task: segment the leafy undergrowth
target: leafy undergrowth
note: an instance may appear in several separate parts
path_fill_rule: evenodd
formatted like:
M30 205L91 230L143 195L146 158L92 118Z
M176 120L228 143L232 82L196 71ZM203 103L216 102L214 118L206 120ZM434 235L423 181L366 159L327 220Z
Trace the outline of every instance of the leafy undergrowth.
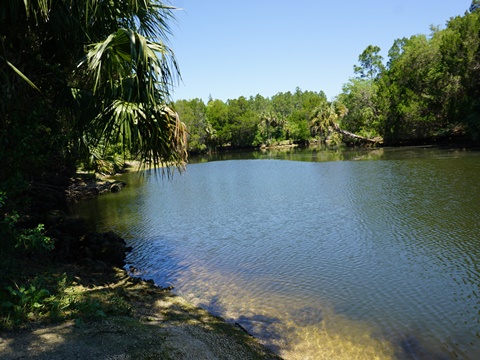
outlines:
M0 279L0 329L9 329L22 326L34 321L50 322L58 322L73 319L80 324L85 321L104 318L110 315L131 315L131 306L126 299L124 288L108 286L116 282L122 271L118 269L111 269L103 274L95 273L88 269L73 265L44 265L25 259L8 260L9 266L1 266L2 275Z

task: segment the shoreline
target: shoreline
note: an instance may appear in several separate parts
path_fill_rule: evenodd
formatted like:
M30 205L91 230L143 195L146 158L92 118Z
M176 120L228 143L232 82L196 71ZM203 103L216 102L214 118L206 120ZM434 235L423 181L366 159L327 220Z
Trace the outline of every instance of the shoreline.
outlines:
M242 328L190 303L167 288L162 288L149 281L136 277L125 269L125 258L127 253L136 250L127 246L124 240L114 233L91 233L87 231L82 221L61 210L50 210L44 217L47 233L57 245L53 253L31 258L12 258L12 264L3 275L3 283L25 284L26 288L40 278L45 282L43 288L58 292L53 295L61 302L65 300L68 306L77 304L73 313L56 315L40 311L27 317L27 321L10 327L4 318L0 327L0 359L30 358L41 359L61 358L67 360L81 358L101 359L110 358L133 359L253 359L282 359ZM115 179L115 175L77 174L64 193L71 203L98 196L105 193L121 191L126 184ZM127 162L125 172L140 168L136 162Z
M128 305L129 314L117 315L108 315L95 320L80 321L73 319L55 323L35 322L26 327L13 330L0 332L0 357L6 360L22 358L48 359L57 358L68 360L81 358L98 359L114 358L129 359L239 359L282 359L265 347L256 339L241 329L212 314L205 310L194 306L168 289L159 288L151 282L132 277L123 269L113 267L105 273L90 271L85 268L68 269L63 266L64 271L75 271L80 279L76 285L77 291L85 291L107 295L111 293L124 299Z

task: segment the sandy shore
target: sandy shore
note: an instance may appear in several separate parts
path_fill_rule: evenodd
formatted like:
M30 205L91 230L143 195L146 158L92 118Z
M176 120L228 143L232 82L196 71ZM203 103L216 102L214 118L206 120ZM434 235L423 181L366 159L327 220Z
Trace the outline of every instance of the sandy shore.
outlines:
M156 287L152 283L129 277L125 270L116 268L107 274L88 273L84 268L81 276L98 285L77 285L79 290L88 291L93 293L111 291L121 295L131 307L131 314L127 316L109 316L97 321L80 322L72 320L63 323L49 324L34 323L22 329L0 333L0 358L5 360L22 359L60 359L64 360L87 359L214 359L280 359L243 330L190 304L180 297L167 290Z

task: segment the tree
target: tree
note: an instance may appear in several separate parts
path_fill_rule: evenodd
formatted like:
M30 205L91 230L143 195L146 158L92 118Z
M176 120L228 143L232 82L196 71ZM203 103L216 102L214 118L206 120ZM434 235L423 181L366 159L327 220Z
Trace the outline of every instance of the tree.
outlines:
M290 115L294 108L294 102L292 93L289 91L285 93L280 92L275 95L271 98L272 107L272 111L274 111L280 118L285 119Z
M472 0L471 7L470 5L469 11L472 13L478 10L479 8L480 10L480 0Z
M287 138L295 141L306 142L310 137L310 129L308 119L305 115L305 112L301 110L303 109L299 109L292 112L286 120L286 126Z
M407 38L403 38L399 39L396 39L391 47L388 52L389 60L387 64L387 68L390 68L392 63L396 61L401 55L403 51L403 47L406 43L407 42Z
M361 66L355 65L354 68L354 72L360 76L360 78L366 78L372 80L376 78L382 71L384 67L382 62L384 58L378 53L382 50L377 46L369 45L362 53L358 59Z
M342 118L341 124L344 129L351 132L371 137L379 135L379 130L380 112L378 108L377 96L378 86L374 81L367 79L352 78L348 83L343 86L342 93L337 97L338 103L340 103L348 109L348 113Z
M261 145L270 145L271 142L274 135L274 125L276 122L276 118L274 112L270 112L266 113L262 113L260 116L260 121L257 126L254 140L253 144L254 146Z
M260 121L259 114L257 114L251 109L250 105L251 103L244 97L242 96L237 99L232 100L228 100L228 122L231 133L231 145L238 147L247 147L252 146L255 137L256 127Z
M172 87L180 75L173 51L165 44L170 33L169 23L173 18L174 8L154 0L105 2L90 0L68 1L28 1L5 0L0 5L0 19L3 25L0 30L0 75L2 79L0 90L1 111L0 134L0 156L10 160L4 167L0 182L17 175L28 179L40 172L64 170L70 174L79 162L102 158L110 146L119 144L120 149L150 165L182 165L186 159L185 128L170 105ZM40 91L34 89L18 75L22 72Z
M228 117L228 106L223 101L216 99L208 102L206 109L206 118L207 122L211 125L211 130L208 137L208 146L214 147L219 146L223 146L231 141L231 132L228 125L227 121Z
M399 56L395 47L390 53L395 53L395 58L391 59L388 71L384 73L379 82L379 94L387 98L386 119L384 133L387 141L393 143L401 141L418 139L432 136L434 129L441 125L442 117L438 116L438 99L441 81L440 57L437 36L433 40L424 35L416 35L402 41L402 51Z
M448 116L453 122L466 127L466 132L476 139L480 139L480 118L479 114L480 100L480 11L477 10L462 17L458 16L450 19L448 23L448 27L443 32L442 40L440 46L443 66L450 79L450 83L448 88L450 95L444 102L448 109Z
M197 98L189 101L185 100L179 100L175 102L175 108L181 120L185 123L188 134L188 149L189 153L206 151L209 133L209 125L206 120L206 106L202 100Z
M269 112L272 111L272 108L270 99L266 98L265 98L259 94L258 94L254 97L250 97L249 100L251 110L258 114L264 114Z
M337 121L338 117L334 105L326 101L314 109L311 116L312 119L310 123L310 127L313 135L314 136L318 135L325 139L329 134L332 130L333 124Z

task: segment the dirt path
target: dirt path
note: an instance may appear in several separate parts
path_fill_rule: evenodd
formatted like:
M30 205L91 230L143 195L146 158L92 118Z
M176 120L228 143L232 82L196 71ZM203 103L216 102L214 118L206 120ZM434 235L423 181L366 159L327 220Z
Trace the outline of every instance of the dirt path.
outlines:
M195 307L168 291L157 288L148 283L134 279L124 275L116 283L106 286L113 290L121 288L132 307L132 316L120 316L108 317L100 321L86 322L76 322L72 320L61 324L35 324L28 328L11 332L0 333L0 358L5 360L22 359L60 359L64 360L79 359L188 359L196 360L205 359L281 359L262 346L252 337L239 328L231 325L201 309Z

